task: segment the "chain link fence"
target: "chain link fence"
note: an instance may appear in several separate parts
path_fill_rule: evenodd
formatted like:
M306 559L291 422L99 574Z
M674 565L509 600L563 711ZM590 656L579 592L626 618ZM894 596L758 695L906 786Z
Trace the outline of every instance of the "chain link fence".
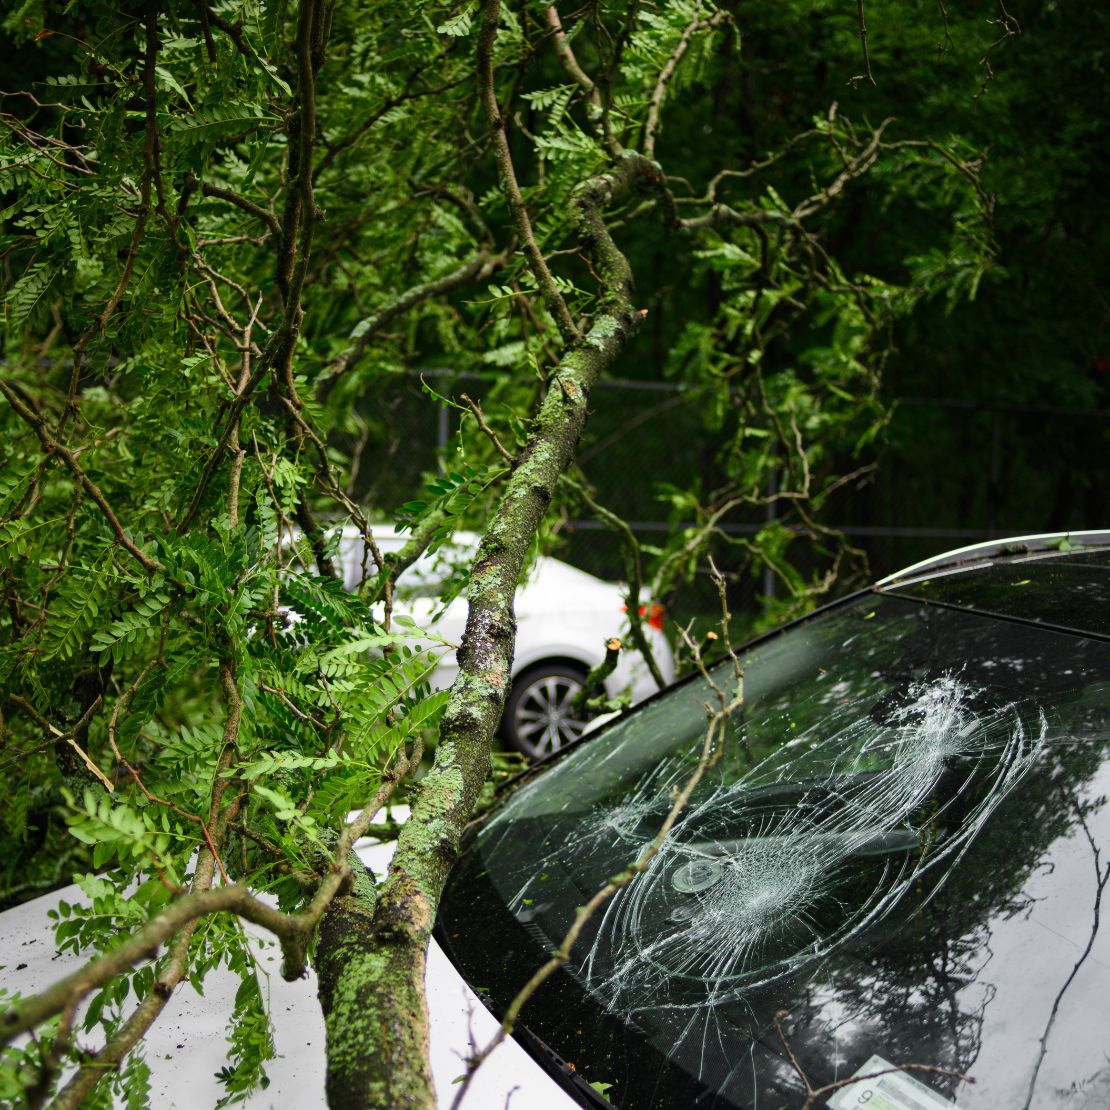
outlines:
M843 533L867 555L870 577L876 578L944 550L1003 535L1107 526L1110 521L1110 410L975 403L943 398L905 397L895 404L880 465L866 483L835 495L823 523ZM592 395L590 419L576 458L597 491L598 501L627 521L642 545L660 544L671 526L665 488L697 482L704 491L719 487L724 479L718 457L719 445L705 428L696 393L674 383L611 379L599 382ZM415 375L392 379L367 400L357 480L358 495L388 511L412 497L422 475L435 472L449 452L460 414L432 402ZM563 525L560 557L604 579L625 577L619 538L594 519L571 519ZM741 550L724 546L722 570L737 572L729 603L739 613L757 614L782 588L771 571L753 575ZM775 505L740 509L720 523L724 533L752 536L776 516ZM482 401L482 379L477 375L435 371L424 375L443 396L456 397L463 391ZM697 582L673 599L673 612L713 612L717 601L709 582ZM818 559L797 544L790 554L803 575L819 570Z

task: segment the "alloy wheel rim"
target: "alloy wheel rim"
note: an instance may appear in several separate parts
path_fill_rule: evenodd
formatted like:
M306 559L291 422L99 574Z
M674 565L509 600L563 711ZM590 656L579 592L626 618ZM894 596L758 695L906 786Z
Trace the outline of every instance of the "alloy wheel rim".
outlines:
M572 713L571 703L582 688L581 681L567 675L544 675L528 683L516 705L513 718L514 730L522 746L535 755L543 755L555 751L581 734L588 721Z

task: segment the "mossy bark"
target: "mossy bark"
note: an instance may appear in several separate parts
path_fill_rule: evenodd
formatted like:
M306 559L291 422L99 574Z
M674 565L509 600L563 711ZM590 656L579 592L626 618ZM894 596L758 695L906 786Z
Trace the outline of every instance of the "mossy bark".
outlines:
M489 770L491 739L500 719L509 683L515 640L514 595L529 544L536 535L561 474L567 469L586 423L590 388L612 365L640 325L628 263L605 228L601 209L633 187L658 184L659 167L636 154L621 154L610 173L583 182L574 195L570 212L581 242L602 282L598 311L583 338L568 349L557 368L498 507L479 546L470 581L468 622L458 654L459 672L441 725L434 765L417 790L410 819L402 829L389 875L373 899L340 898L328 913L320 934L321 995L328 1029L328 1098L332 1107L401 1110L434 1107L435 1098L427 1063L427 1027L423 985L426 951L447 874L457 854L461 836Z

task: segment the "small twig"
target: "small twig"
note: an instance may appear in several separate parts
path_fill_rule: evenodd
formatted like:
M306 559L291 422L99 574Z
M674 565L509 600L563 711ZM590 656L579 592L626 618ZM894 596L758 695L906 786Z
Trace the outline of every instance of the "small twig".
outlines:
M1018 20L1009 14L1005 7L1003 0L998 0L999 18L988 22L992 23L1000 27L1002 31L1000 37L989 44L979 63L986 70L983 82L973 98L973 102L977 103L983 96L994 79L994 72L990 62L990 55L1009 38L1021 34L1022 28Z
M943 31L942 37L937 44L937 51L938 57L946 51L953 49L953 42L950 27L949 18L949 14L946 6L944 0L937 0L939 12L942 19Z
M842 1088L887 1075L915 1071L955 1078L972 1085L975 1081L973 1077L941 1066L915 1063L909 1063L881 1069L862 1075L854 1075L814 1088L792 1049L781 1027L781 1020L790 1016L788 1011L780 1010L774 1016L773 1025L789 1062L805 1088L806 1098L802 1110L810 1110L820 1099Z
M231 22L223 18L217 13L211 10L206 0L196 0L202 12L202 20L210 23L225 33L232 41L237 51L250 62L254 62L256 56L247 43L243 34L243 22Z
M276 217L273 213L245 197L229 189L205 182L200 184L200 188L203 195L212 198L223 199L258 219L264 223L269 231L276 237L280 236L281 229Z
M139 687L157 663L158 659L151 659L131 685L122 693L115 706L108 723L107 735L110 747L117 760L127 771L147 801L164 806L181 817L199 824L205 842L225 883L230 882L209 828L205 821L198 815L190 813L176 804L152 793L143 782L138 770L123 756L118 746L117 737L119 718L121 713L130 703Z
M0 763L0 768L22 761L25 757L49 745L63 742L71 744L87 725L103 703L103 695L97 694L75 724L64 732L59 731L55 726L39 713L28 700L17 694L9 694L8 700L17 705L30 715L51 738L47 743L34 749L17 753Z
M673 77L679 63L686 52L695 33L700 30L718 26L731 17L724 11L719 11L707 19L700 15L690 22L683 31L678 43L659 73L651 99L647 118L644 128L643 148L644 154L649 159L654 158L654 150L660 122L660 115L667 85Z
M857 8L859 32L864 69L864 76L871 85L876 84L872 74L868 43L868 35L865 18L864 0L857 0Z
M488 423L485 418L479 403L473 400L466 392L460 394L460 398L467 406L474 416L479 428L490 440L495 448L501 456L510 466L514 465L515 460L511 453L504 447L496 433Z

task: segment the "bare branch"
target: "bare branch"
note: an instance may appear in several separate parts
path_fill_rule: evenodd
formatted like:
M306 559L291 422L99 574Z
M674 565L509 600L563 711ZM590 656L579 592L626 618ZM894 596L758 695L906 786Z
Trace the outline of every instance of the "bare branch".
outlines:
M600 94L595 83L580 65L564 30L557 8L553 5L548 5L545 10L546 19L553 32L552 40L557 54L565 70L581 87L595 107L600 110L601 106Z
M508 206L512 223L545 302L551 311L562 334L568 340L579 339L579 333L566 304L556 285L536 240L529 215L517 179L507 138L507 122L497 101L494 78L493 52L500 16L500 0L485 0L478 46L478 67L479 89L487 123L492 135L501 188Z
M745 211L739 211L723 203L715 203L708 211L699 216L679 219L679 227L685 231L697 231L709 228L722 227L756 227L767 226L796 227L796 219L788 215L771 210L753 208Z
M88 476L80 464L75 454L55 439L47 432L44 421L25 404L8 384L0 380L0 391L18 416L31 427L38 437L46 454L59 457L70 470L86 492L98 506L121 545L137 560L148 573L164 569L161 563L144 552L133 542L123 528L116 514L100 489Z
M876 128L868 142L827 187L796 206L792 214L794 220L800 223L826 206L841 192L849 182L864 175L873 166L879 155L882 148L882 136L893 119L887 118Z
M854 1075L828 1083L815 1089L792 1049L781 1027L781 1021L790 1015L786 1010L780 1010L774 1016L773 1025L789 1062L805 1088L806 1097L803 1110L810 1110L819 1100L840 1089L865 1081L891 1074L915 1071L955 1078L967 1083L975 1083L974 1077L939 1066L917 1063L909 1063L881 1069L861 1075Z
M502 458L511 466L515 463L514 457L502 443L496 433L490 426L486 420L480 405L464 392L460 395L460 399L465 403L474 416L480 430L486 435Z
M686 52L695 33L700 30L717 26L731 18L723 9L707 19L699 16L690 22L684 30L677 45L660 72L651 99L647 119L644 127L643 150L647 158L653 158L656 139L660 123L660 115L667 85L673 77L679 63Z
M859 33L864 70L864 76L871 85L876 84L872 74L868 43L868 35L865 18L864 0L857 0L857 10Z

